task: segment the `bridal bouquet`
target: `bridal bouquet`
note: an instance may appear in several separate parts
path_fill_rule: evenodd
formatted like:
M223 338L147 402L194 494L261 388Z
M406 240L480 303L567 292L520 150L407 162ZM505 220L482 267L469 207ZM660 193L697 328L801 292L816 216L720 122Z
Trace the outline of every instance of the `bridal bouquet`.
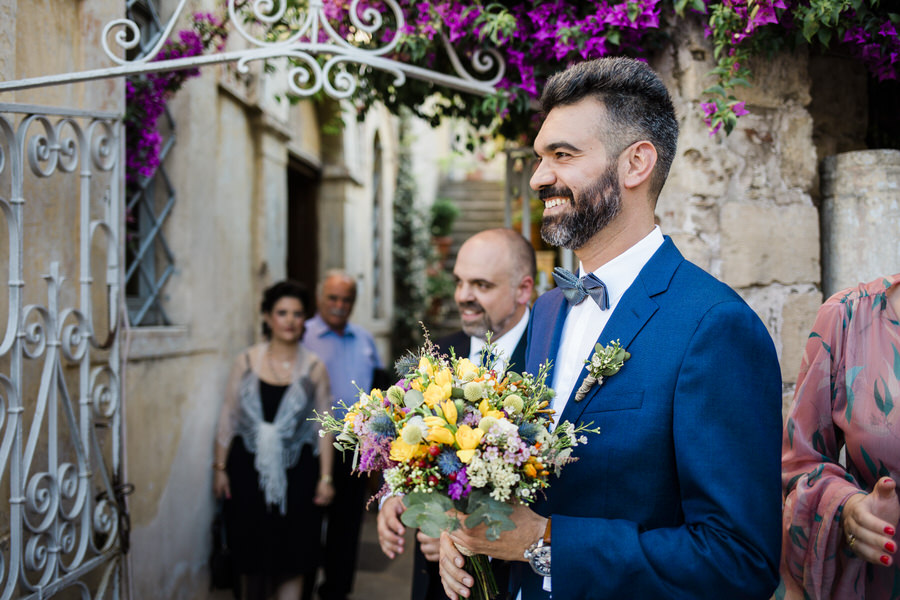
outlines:
M493 370L454 355L442 355L428 339L421 349L398 361L396 367L401 379L387 390L362 391L342 420L330 415L316 415L324 431L335 433L337 449L354 451L354 468L361 472L384 471L385 486L379 494L402 495L406 509L400 518L408 526L421 529L428 535L437 538L442 530L452 531L460 525L458 514L465 516L465 526L471 528L485 523L487 539L496 540L502 531L513 529L511 502L531 503L566 463L576 460L571 455L573 447L587 442L585 433L599 431L565 422L552 429L552 410L548 407L555 393L544 384L549 366L546 362L536 375ZM474 598L489 599L498 594L486 556L469 556L466 567L476 579ZM489 357L493 346L488 343L487 353Z

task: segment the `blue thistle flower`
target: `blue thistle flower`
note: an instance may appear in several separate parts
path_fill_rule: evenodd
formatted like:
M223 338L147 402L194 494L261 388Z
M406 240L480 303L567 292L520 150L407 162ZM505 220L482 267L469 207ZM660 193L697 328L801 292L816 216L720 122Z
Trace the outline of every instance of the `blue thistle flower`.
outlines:
M454 451L445 450L437 457L437 465L441 473L445 476L458 471L464 467Z
M381 413L374 417L370 423L370 428L372 432L380 437L393 437L396 433L394 421L385 413Z
M540 425L533 423L522 423L518 429L519 437L525 442L530 445L534 444L541 429Z

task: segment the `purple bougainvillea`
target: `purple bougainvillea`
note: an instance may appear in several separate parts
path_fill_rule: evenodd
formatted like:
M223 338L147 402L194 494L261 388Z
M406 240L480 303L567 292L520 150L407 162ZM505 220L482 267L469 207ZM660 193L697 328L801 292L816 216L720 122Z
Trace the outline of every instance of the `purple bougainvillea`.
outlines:
M887 3L837 3L833 0L546 0L521 1L439 0L426 1L398 0L405 19L402 38L392 58L431 67L440 64L441 34L457 49L462 60L471 59L473 50L487 45L498 49L506 62L506 73L497 86L498 92L488 99L448 102L435 110L442 116L460 116L495 133L526 141L533 133L532 113L547 76L578 60L614 55L645 57L669 41L662 25L676 26L682 20L695 19L703 23L714 48L717 63L701 110L712 134L723 128L728 132L747 109L732 93L738 86L749 85L753 77L747 65L749 57L764 55L793 44L807 44L845 52L862 62L878 80L896 79L900 70L900 40L896 31L900 15L891 13ZM390 106L415 104L411 98L422 94L422 88L413 88L409 98L386 81L387 91L379 90L377 78L366 88L363 109L376 99ZM352 35L353 29L344 24L350 0L325 0L325 4L341 35ZM387 13L385 3L371 0L364 5Z
M126 186L130 187L153 176L160 163L161 136L157 129L157 123L165 108L166 100L179 90L187 79L198 76L201 72L196 68L184 69L129 77L126 81L125 139L126 143ZM154 60L169 60L201 55L210 48L222 49L227 35L225 23L211 13L195 13L192 18L192 28L180 31L176 35L177 41L168 40Z

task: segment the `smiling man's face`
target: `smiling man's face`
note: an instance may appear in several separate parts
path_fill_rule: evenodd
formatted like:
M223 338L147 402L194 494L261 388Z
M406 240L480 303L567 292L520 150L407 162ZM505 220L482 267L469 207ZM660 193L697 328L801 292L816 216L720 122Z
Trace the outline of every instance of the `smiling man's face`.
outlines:
M453 273L456 279L456 289L454 297L460 312L462 329L468 335L484 339L488 331L493 332L494 341L513 328L523 316L530 291L524 289L521 280L522 274L516 272L508 244L494 236L481 234L469 239L463 244L458 253Z
M535 152L540 161L531 179L531 187L538 192L544 206L541 234L544 241L552 245L575 250L581 248L599 231L608 225L621 211L621 198L616 157L609 157L600 132L600 124L604 122L605 107L597 100L589 98L574 104L557 107L550 111L534 143Z

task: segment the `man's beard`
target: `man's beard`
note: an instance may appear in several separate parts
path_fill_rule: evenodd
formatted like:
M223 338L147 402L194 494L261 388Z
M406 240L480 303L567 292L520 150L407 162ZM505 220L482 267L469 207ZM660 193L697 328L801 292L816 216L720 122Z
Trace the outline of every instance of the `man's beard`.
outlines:
M572 209L560 215L542 217L541 238L550 245L575 250L585 246L596 233L608 225L621 211L621 195L615 161L597 180L575 198L569 188L545 188L540 190L539 196L541 200L552 197L569 197Z
M467 335L476 337L480 339L486 339L488 330L494 333L493 339L497 338L497 333L502 327L506 325L511 315L505 319L500 323L493 323L490 317L481 305L476 302L465 302L458 305L460 312L467 308L474 308L481 311L481 315L478 321L469 323L462 322L462 330Z

